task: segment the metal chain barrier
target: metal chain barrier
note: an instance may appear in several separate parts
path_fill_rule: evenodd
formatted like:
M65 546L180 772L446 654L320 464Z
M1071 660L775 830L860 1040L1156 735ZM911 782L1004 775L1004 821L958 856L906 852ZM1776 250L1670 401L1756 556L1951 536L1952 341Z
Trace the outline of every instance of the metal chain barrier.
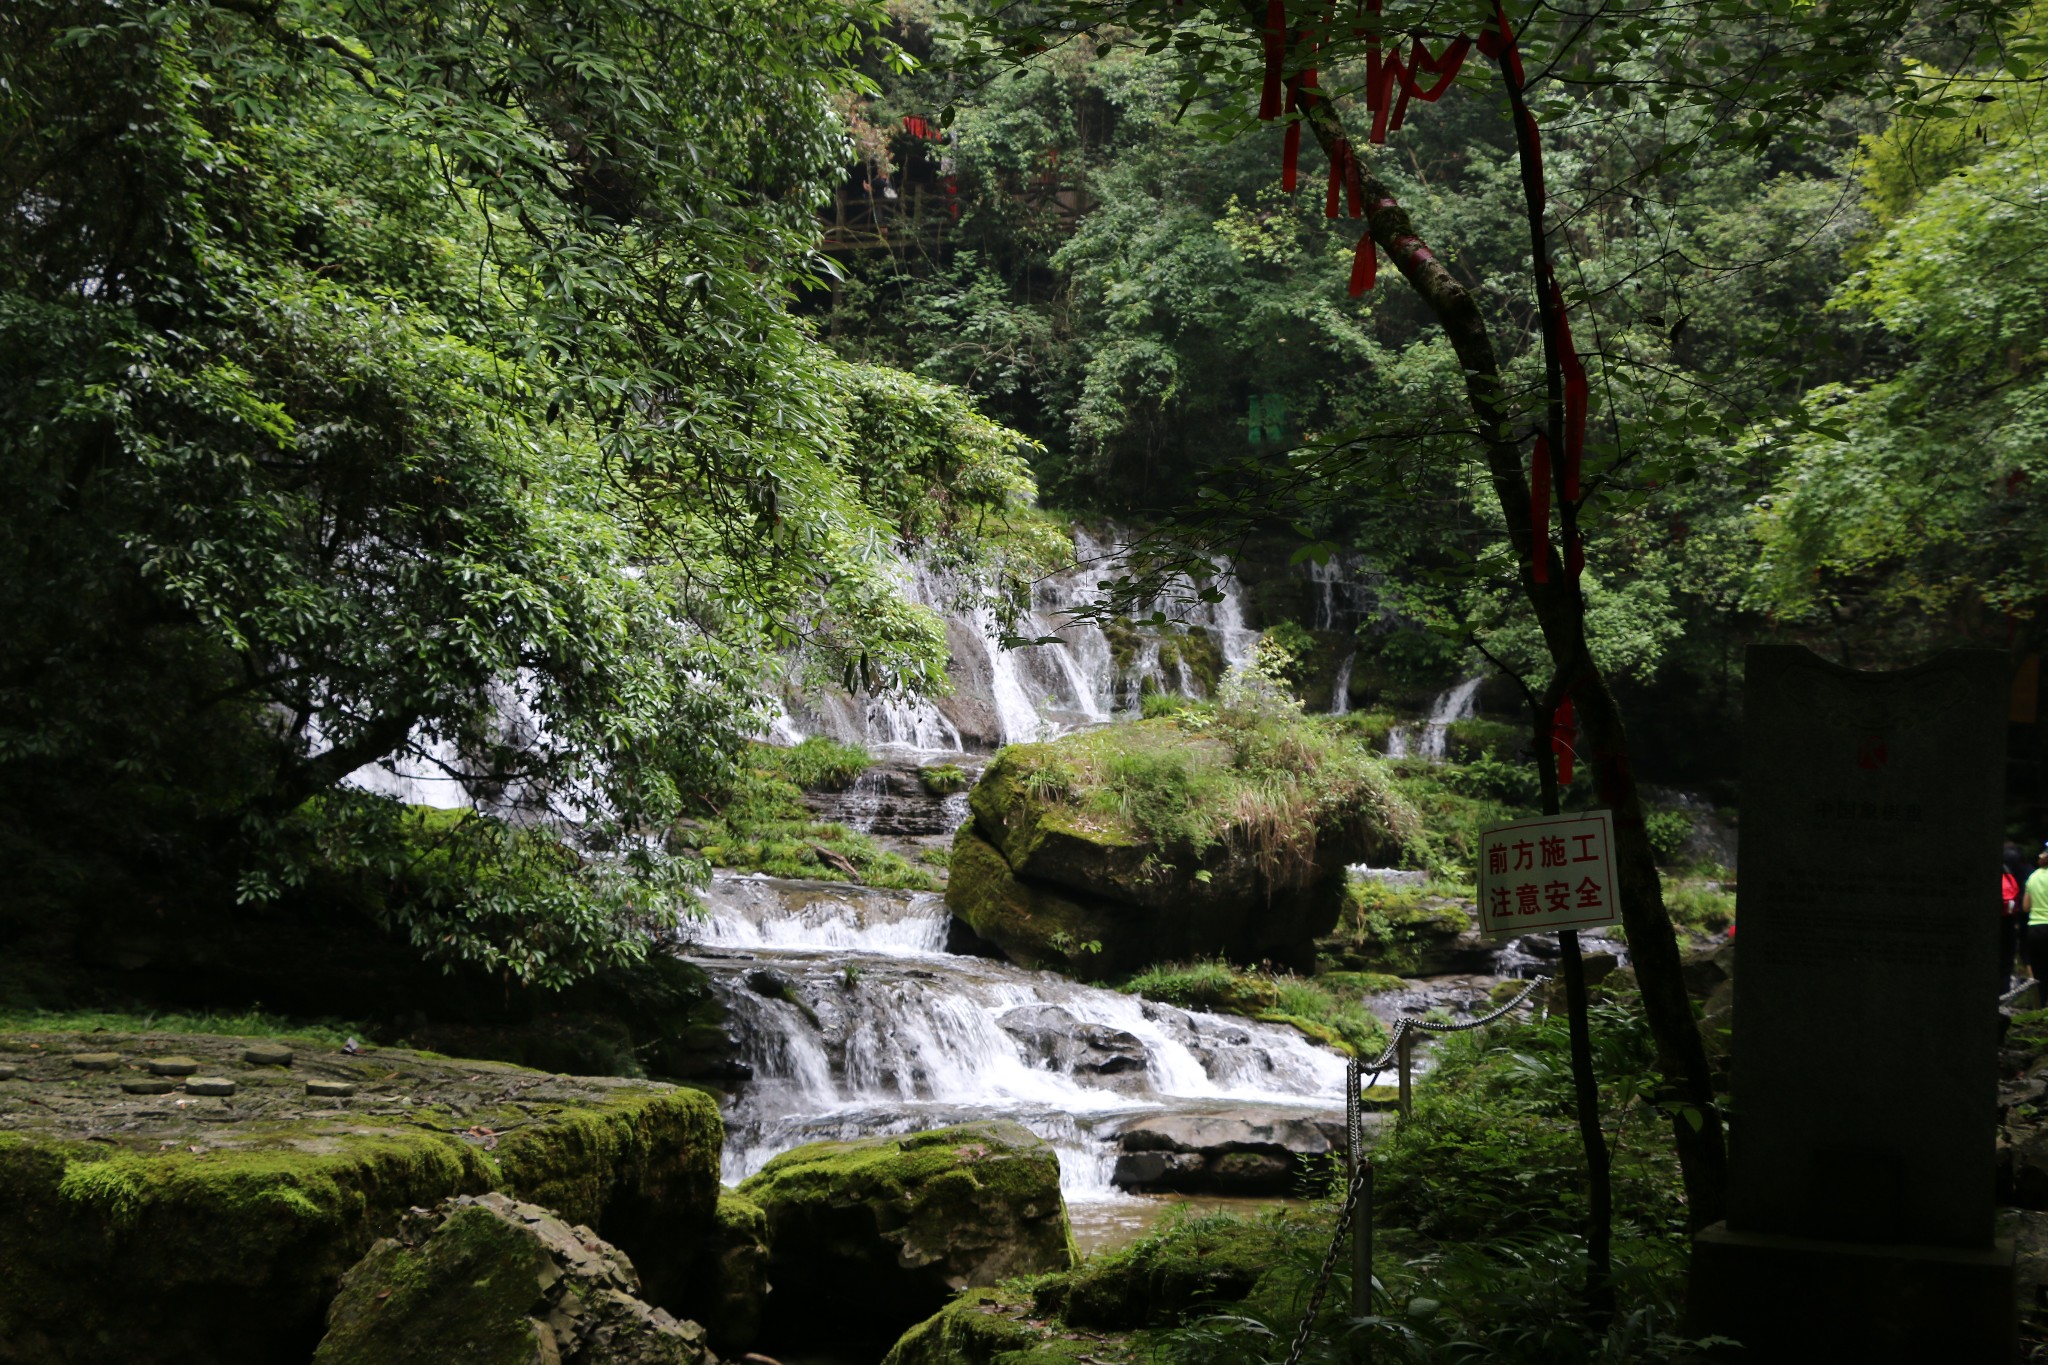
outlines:
M1371 1168L1363 1153L1363 1093L1397 1057L1404 1061L1411 1032L1452 1033L1473 1030L1495 1022L1526 1002L1536 989L1552 979L1541 975L1532 978L1514 997L1486 1015L1464 1021L1443 1022L1404 1017L1396 1023L1393 1039L1380 1056L1367 1065L1354 1058L1347 1065L1346 1129L1350 1167L1346 1193L1336 1219L1336 1227L1316 1277L1307 1308L1286 1356L1286 1365L1299 1365L1327 1291L1336 1263L1364 1191L1370 1184ZM1361 1256L1362 1266L1354 1271L1370 1278L1370 1261ZM1361 1085L1362 1072L1372 1071Z

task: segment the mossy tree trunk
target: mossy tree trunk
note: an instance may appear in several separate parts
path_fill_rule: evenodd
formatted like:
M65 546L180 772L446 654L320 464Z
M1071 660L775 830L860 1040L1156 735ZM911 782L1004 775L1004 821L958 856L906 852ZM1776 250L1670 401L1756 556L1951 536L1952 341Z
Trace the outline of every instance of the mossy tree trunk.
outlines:
M1546 703L1554 707L1568 696L1575 704L1583 748L1590 758L1600 801L1612 811L1622 915L1650 1029L1657 1045L1693 1225L1698 1228L1721 1218L1726 1196L1726 1151L1709 1065L1681 973L1676 935L1665 910L1620 708L1587 647L1584 597L1547 536L1540 545L1532 526L1532 492L1523 468L1522 446L1502 384L1498 354L1477 301L1448 271L1418 234L1409 213L1353 150L1365 144L1348 136L1340 110L1311 85L1296 95L1306 123L1324 153L1345 166L1346 192L1364 206L1367 226L1377 246L1430 309L1458 355L1489 478L1520 565L1522 584L1555 671ZM1556 321L1539 272L1536 291L1543 314L1550 387L1549 417L1553 432L1562 425ZM1244 0L1243 12L1255 37L1264 35L1265 10L1256 0ZM1559 493L1566 534L1576 531L1576 508ZM1540 252L1544 236L1539 218L1532 226ZM1534 567L1540 553L1547 569L1539 580ZM1522 148L1526 176L1530 148Z

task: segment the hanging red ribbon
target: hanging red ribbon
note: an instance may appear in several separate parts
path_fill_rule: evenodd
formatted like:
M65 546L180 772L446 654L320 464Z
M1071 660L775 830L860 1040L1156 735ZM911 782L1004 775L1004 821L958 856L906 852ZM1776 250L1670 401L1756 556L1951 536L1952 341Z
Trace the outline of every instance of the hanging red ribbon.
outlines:
M1358 297L1373 287L1376 279L1377 251L1369 229L1360 239L1354 251L1354 259L1349 284L1350 297Z
M1575 710L1572 698L1568 694L1554 713L1551 738L1552 751L1556 758L1557 780L1560 787L1569 786L1573 779L1573 767L1574 751L1572 742L1576 734Z
M1531 465L1532 576L1536 583L1548 583L1548 543L1550 463L1549 443L1545 435L1539 432L1534 438Z
M1282 69L1284 62L1287 36L1284 0L1268 0L1263 34L1265 67L1259 116L1261 120L1270 121L1280 116L1282 111Z

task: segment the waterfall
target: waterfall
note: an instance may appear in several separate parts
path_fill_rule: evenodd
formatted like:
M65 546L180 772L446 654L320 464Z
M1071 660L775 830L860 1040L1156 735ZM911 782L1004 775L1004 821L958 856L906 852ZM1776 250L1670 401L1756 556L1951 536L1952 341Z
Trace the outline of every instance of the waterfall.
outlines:
M1437 698L1427 719L1419 724L1395 727L1389 734L1388 755L1397 758L1418 756L1433 762L1444 761L1447 730L1452 723L1469 718L1475 713L1477 694L1484 677L1473 677L1460 682Z
M1346 654L1339 666L1333 685L1330 715L1347 715L1349 708L1349 686L1356 655L1354 651Z
M1035 584L1030 607L1014 631L1030 638L1057 637L1058 643L1001 649L997 621L974 589L949 572L906 561L900 572L904 598L934 610L946 619L951 695L935 699L848 697L790 689L767 737L784 744L815 733L886 752L986 752L1002 744L1033 741L1105 722L1116 713L1137 710L1148 687L1199 697L1207 691L1185 648L1176 647L1168 663L1166 643L1205 635L1225 673L1250 659L1259 634L1245 623L1243 604L1227 563L1217 565L1218 602L1199 602L1194 582L1175 583L1159 600L1132 605L1130 630L1118 632L1118 643L1097 623L1074 615L1101 598L1129 543L1112 530L1105 538L1077 526L1072 532L1073 563ZM1176 619L1177 634L1157 635L1144 621L1159 610Z
M686 952L709 973L754 1079L728 1104L725 1179L741 1180L779 1152L810 1141L913 1131L995 1116L1016 1119L1053 1144L1060 1154L1063 1188L1070 1201L1112 1198L1113 1130L1132 1115L1169 1109L1215 1110L1235 1106L1333 1107L1342 1093L1344 1061L1281 1026L1181 1009L988 959L946 955L947 911L938 895L722 875L708 891L709 917L692 926Z

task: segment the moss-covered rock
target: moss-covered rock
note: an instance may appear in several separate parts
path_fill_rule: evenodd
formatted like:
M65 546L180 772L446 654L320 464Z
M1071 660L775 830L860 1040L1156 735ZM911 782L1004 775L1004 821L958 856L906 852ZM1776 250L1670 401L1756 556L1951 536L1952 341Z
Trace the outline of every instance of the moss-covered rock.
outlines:
M727 1188L719 1192L714 1229L698 1262L704 1267L707 1282L693 1298L697 1320L703 1324L715 1349L728 1354L745 1350L757 1342L770 1289L770 1252L766 1214L757 1203Z
M639 1258L663 1293L680 1296L687 1283L689 1242L713 1217L722 1124L708 1095L655 1083L561 1076L390 1048L353 1055L300 1039L290 1068L243 1063L251 1038L104 1034L0 1034L0 1055L18 1070L0 1089L0 1199L10 1216L0 1223L0 1361L275 1362L310 1354L337 1279L410 1208L495 1188L543 1203L603 1231ZM147 1074L147 1059L177 1053L199 1061L200 1073L234 1080L233 1097L124 1094L121 1083ZM67 1059L80 1051L115 1052L120 1060L109 1072L77 1071ZM309 1080L353 1085L349 1098L312 1098Z
M586 1227L572 1226L543 1208L495 1194L452 1198L433 1213L408 1215L396 1237L381 1239L343 1278L313 1365L435 1365L458 1360L474 1365L535 1365L571 1359L579 1365L705 1365L710 1359L702 1330L638 1299L640 1283L629 1259Z
M1008 1288L987 1288L963 1295L938 1313L907 1331L884 1358L882 1365L1087 1365L1105 1358L1105 1343L1091 1334L1085 1338L1049 1322L1037 1312L1030 1295Z
M1477 933L1471 912L1460 901L1416 888L1395 887L1367 879L1349 884L1336 930L1320 939L1317 946L1322 959L1342 970L1406 977L1488 970L1498 949Z
M1197 1311L1211 1311L1225 1303L1246 1298L1275 1263L1276 1237L1266 1224L1224 1216L1191 1219L1108 1255L1092 1258L1047 1296L1070 1325L1113 1330L1173 1326Z
M1392 857L1400 844L1401 811L1380 782L1375 762L1339 728L1296 716L1247 717L1219 711L1118 725L1044 744L1008 746L984 771L968 798L974 819L956 838L947 900L955 915L1018 962L1101 976L1169 960L1222 955L1244 962L1272 961L1304 971L1313 965L1313 940L1336 922L1347 864L1372 856Z
M810 1144L782 1154L739 1187L739 1194L759 1205L767 1220L776 1302L805 1305L802 1314L779 1314L769 1335L777 1346L828 1336L886 1342L937 1310L959 1289L1015 1276L1067 1269L1073 1258L1073 1243L1060 1190L1058 1159L1052 1148L1016 1123L990 1122L902 1136Z

